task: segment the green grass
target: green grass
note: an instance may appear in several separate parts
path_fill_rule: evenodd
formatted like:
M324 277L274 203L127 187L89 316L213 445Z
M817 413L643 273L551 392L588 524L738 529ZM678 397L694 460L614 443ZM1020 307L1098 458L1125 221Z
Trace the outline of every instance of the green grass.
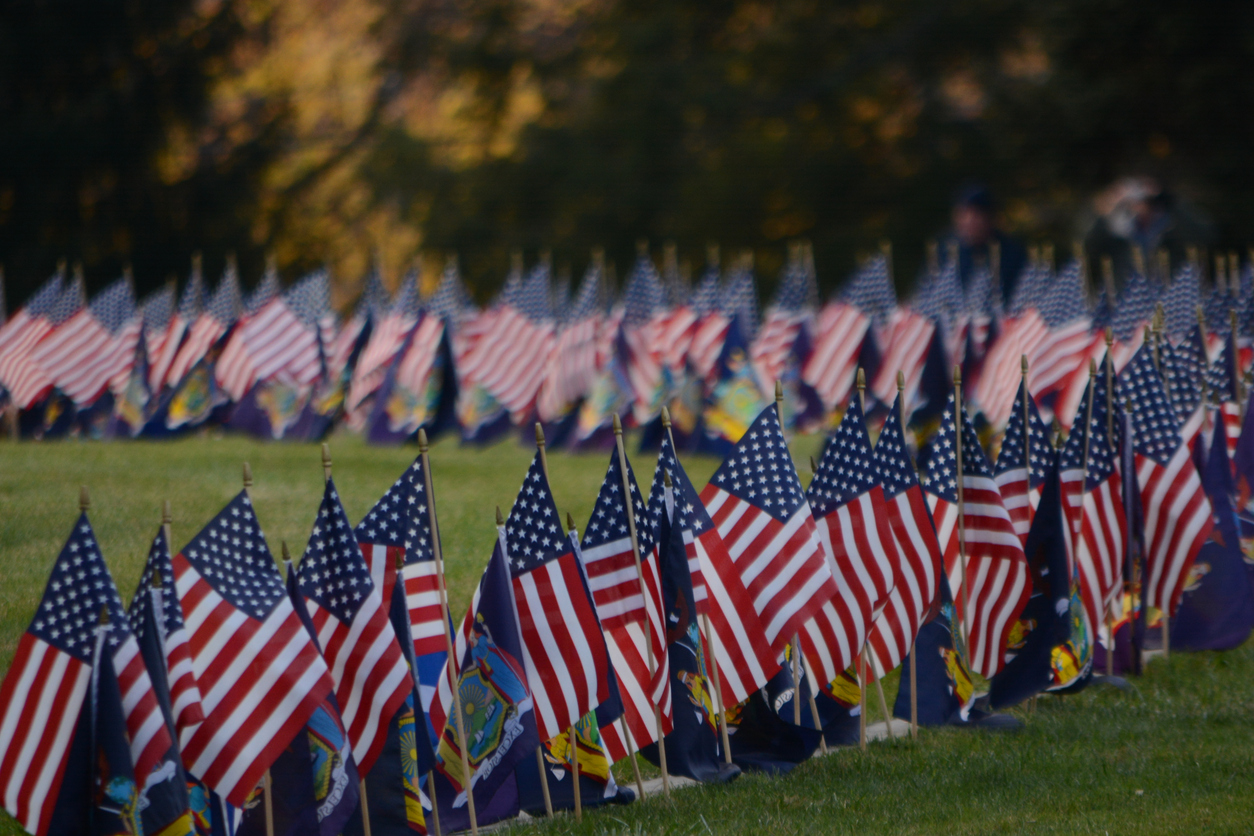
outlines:
M590 811L578 827L568 814L534 828L553 833L1094 833L1251 832L1254 809L1254 645L1225 653L1181 654L1152 663L1132 694L1096 688L1068 698L1042 698L1022 733L1008 735L925 729L917 742L874 743L867 755L847 750L806 764L784 779L747 775L728 787L694 787L625 808ZM253 499L275 555L284 539L297 557L303 550L321 494L322 476L317 445L265 444L227 436L162 443L0 443L0 668L6 671L77 511L78 485L91 488L91 521L124 599L134 590L165 499L172 503L174 543L179 547L240 488L241 462L248 460L254 473ZM494 505L507 512L533 451L510 440L483 450L441 441L432 448L432 466L453 611L463 612L492 547ZM336 482L351 520L358 520L409 463L416 449L371 448L347 434L331 440ZM591 511L608 457L552 453L549 463L557 505L583 526ZM718 464L710 458L684 460L694 483L702 485ZM818 448L818 438L803 438L792 445L799 464ZM645 481L652 472L652 456L636 456L635 465ZM630 783L630 768L624 763L615 769L620 783ZM889 703L896 693L896 678L885 681ZM5 818L0 834L21 832ZM872 694L871 720L880 719Z

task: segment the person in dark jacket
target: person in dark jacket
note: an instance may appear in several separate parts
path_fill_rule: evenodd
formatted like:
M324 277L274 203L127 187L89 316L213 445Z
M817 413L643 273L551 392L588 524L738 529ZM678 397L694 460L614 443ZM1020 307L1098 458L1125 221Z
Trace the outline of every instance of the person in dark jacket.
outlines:
M972 278L981 267L988 266L992 271L995 284L1000 286L1002 305L1010 305L1019 277L1027 262L1027 254L1022 242L999 229L997 221L997 205L990 190L982 184L967 184L956 194L951 216L952 230L940 243L939 256L942 264L946 264L956 249L958 264L958 271L965 291L969 287Z

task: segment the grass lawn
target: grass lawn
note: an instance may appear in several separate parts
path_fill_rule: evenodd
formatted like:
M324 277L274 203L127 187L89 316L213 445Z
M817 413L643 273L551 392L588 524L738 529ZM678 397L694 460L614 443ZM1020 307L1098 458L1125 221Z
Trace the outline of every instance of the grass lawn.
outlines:
M1001 736L953 730L923 731L918 742L878 743L865 755L848 750L804 765L785 779L746 776L728 787L694 787L628 807L590 812L579 827L566 814L537 828L552 833L1099 833L1254 832L1254 645L1225 653L1179 654L1152 663L1132 694L1095 688L1074 697L1042 699L1021 733ZM285 539L294 555L302 553L323 488L317 445L267 444L227 436L160 443L0 443L0 669L7 670L18 639L33 615L52 564L77 514L78 485L91 488L93 525L124 600L136 584L165 499L172 503L174 547L180 547L240 489L241 462L250 461L255 481L251 495L274 554ZM432 447L433 475L454 614L464 612L492 546L494 505L508 511L533 451L511 440L486 449L464 448L447 439ZM357 521L417 454L415 448L372 448L346 434L331 439L335 478L350 519ZM608 455L552 453L549 462L557 504L582 526L590 515ZM718 464L710 458L684 460L694 482L702 486ZM819 438L798 438L792 447L799 465L818 449ZM634 457L639 479L648 483L654 457ZM630 770L625 763L615 770L620 783L630 784ZM5 816L0 834L22 832ZM885 681L889 703L896 693L896 676ZM872 699L871 719L881 719Z

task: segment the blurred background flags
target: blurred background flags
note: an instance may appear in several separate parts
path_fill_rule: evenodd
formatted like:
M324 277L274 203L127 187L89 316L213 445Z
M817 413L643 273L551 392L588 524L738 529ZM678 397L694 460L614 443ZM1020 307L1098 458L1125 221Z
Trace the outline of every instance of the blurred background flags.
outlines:
M1040 491L1046 476L1046 470L1055 453L1048 440L1046 428L1040 417L1035 401L1028 392L1026 379L1021 377L1020 384L1001 443L994 472L994 480L1000 493L1003 504L1021 541L1026 542L1032 519L1040 499Z
M7 389L14 405L23 408L33 403L51 384L39 365L31 357L32 349L53 329L52 313L62 293L62 273L58 272L48 279L41 288L32 295L12 319L0 325L0 385Z
M165 383L170 386L178 386L197 364L208 355L211 348L228 333L241 314L242 304L237 272L233 264L229 264L207 305L197 313L178 352L168 369ZM188 299L190 290L184 292L184 301Z

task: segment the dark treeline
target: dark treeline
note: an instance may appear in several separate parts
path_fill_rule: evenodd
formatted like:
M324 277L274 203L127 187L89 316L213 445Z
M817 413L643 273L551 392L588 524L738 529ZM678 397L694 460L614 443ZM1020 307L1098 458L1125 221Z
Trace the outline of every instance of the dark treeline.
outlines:
M1083 232L1095 192L1125 174L1152 174L1213 220L1210 244L1227 249L1254 241L1254 119L1254 7L1244 4L1179 4L1156 0L1062 0L1053 3L913 0L738 2L575 0L313 0L169 0L160 4L104 0L95 4L8 3L0 20L0 249L11 309L64 258L84 263L90 285L97 288L131 264L141 292L187 272L190 253L202 249L211 276L235 252L247 284L255 282L269 253L286 275L330 263L346 300L374 259L394 275L423 253L459 252L466 275L482 299L503 279L512 248L552 249L555 263L580 270L596 244L626 269L637 237L674 241L699 272L706 242L754 249L768 291L789 239L811 239L822 282L831 289L884 237L896 243L898 283L910 285L928 239L944 229L953 189L972 178L987 182L1000 199L1002 224L1017 235L1065 244Z

